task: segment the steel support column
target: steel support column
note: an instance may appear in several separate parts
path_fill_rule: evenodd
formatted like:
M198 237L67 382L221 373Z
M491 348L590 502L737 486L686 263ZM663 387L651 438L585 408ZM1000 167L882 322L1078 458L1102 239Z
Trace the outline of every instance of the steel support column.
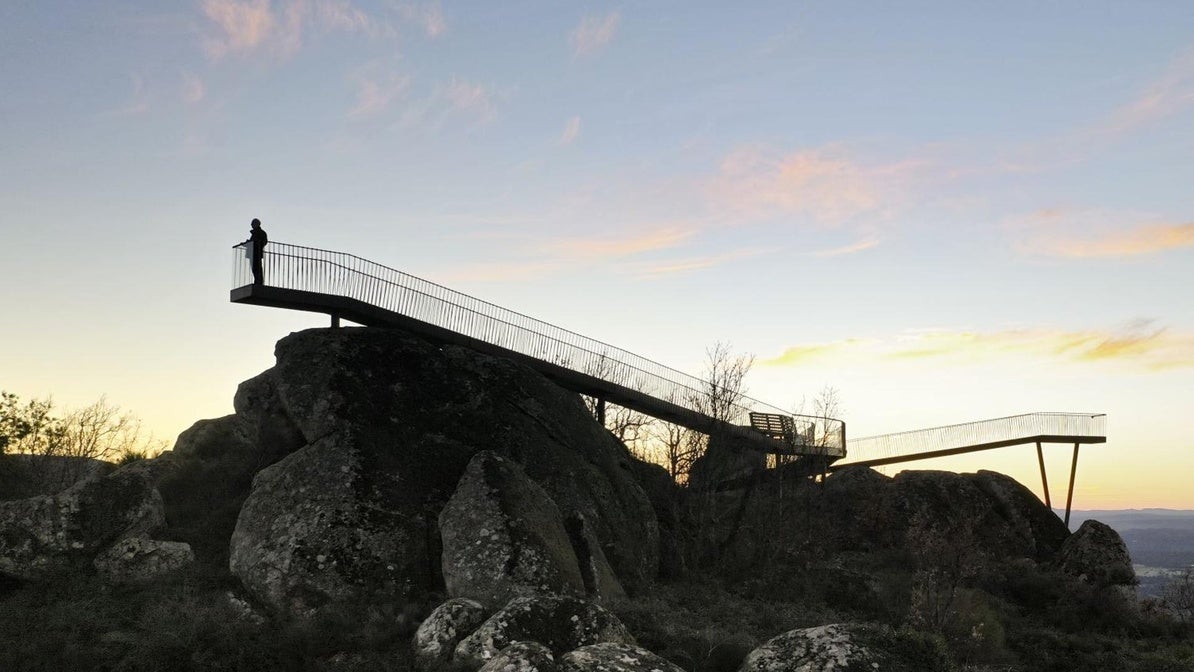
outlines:
M1038 441L1036 444L1036 448L1041 476L1045 503L1047 507L1051 508L1050 492L1047 477L1045 464L1043 458L1042 444Z
M606 411L606 403L604 398L598 397L596 401L596 409L597 421L601 426L605 427Z
M1073 491L1075 481L1076 469L1078 458L1079 444L1075 443L1073 453L1067 498L1064 522L1067 528L1069 528Z

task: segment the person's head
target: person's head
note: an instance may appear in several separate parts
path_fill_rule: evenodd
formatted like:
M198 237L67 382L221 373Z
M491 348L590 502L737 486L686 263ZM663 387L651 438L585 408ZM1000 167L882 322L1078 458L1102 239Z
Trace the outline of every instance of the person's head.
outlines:
M260 228L261 224L260 220L256 218L254 218L251 222L251 227L255 229Z

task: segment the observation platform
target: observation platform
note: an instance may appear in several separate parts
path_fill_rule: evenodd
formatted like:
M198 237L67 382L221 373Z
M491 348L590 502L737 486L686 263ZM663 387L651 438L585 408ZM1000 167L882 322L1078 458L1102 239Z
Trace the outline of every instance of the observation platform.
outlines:
M342 319L366 326L401 328L433 341L463 346L474 350L520 361L567 389L596 398L600 415L606 401L706 434L717 434L739 447L779 455L816 458L815 462L825 465L846 455L845 423L837 419L795 415L746 396L736 394L727 412L715 418L702 411L702 403L713 390L708 382L615 347L350 254L271 242L263 255L264 283L254 284L243 244L234 247L232 302L329 314L335 326ZM769 423L757 429L748 423L749 419L772 418L781 431L768 431Z

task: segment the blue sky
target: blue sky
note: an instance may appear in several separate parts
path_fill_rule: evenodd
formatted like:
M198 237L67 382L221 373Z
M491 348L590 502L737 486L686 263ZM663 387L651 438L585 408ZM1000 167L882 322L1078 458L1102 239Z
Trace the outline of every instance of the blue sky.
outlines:
M696 373L707 346L720 339L758 358L748 383L752 395L784 407L836 385L855 436L1039 410L1107 411L1112 441L1084 452L1078 504L1193 507L1186 419L1194 412L1194 164L1194 8L1183 2L875 3L478 3L327 0L191 0L184 2L9 2L0 7L0 261L11 279L1 290L8 320L0 351L0 388L72 406L106 394L169 438L199 418L229 413L236 384L270 365L275 339L325 319L228 304L230 250L258 216L274 240L353 252ZM1000 468L1028 481L1036 466L1027 451L942 462L942 468Z

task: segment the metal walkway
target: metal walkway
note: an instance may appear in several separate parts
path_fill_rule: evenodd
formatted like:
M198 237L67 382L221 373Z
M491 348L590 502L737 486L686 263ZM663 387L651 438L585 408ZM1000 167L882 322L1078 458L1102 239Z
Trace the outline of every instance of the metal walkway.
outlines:
M1080 444L1106 443L1106 414L1041 412L904 432L851 439L851 460L831 465L830 471L853 466L881 466L988 450L1010 446L1035 444L1046 506L1052 507L1042 448L1043 443L1073 444L1073 450L1064 520L1068 528Z
M232 302L327 313L337 325L341 318L366 326L399 327L435 341L450 343L521 361L563 387L605 401L698 431L733 438L739 445L773 454L803 456L825 464L846 456L845 423L836 419L795 415L746 396L740 397L721 421L702 412L702 401L708 397L709 383L643 357L350 254L272 242L264 249L264 284L254 285L243 245L234 246ZM755 418L780 416L787 431L767 433L748 426L752 413Z

